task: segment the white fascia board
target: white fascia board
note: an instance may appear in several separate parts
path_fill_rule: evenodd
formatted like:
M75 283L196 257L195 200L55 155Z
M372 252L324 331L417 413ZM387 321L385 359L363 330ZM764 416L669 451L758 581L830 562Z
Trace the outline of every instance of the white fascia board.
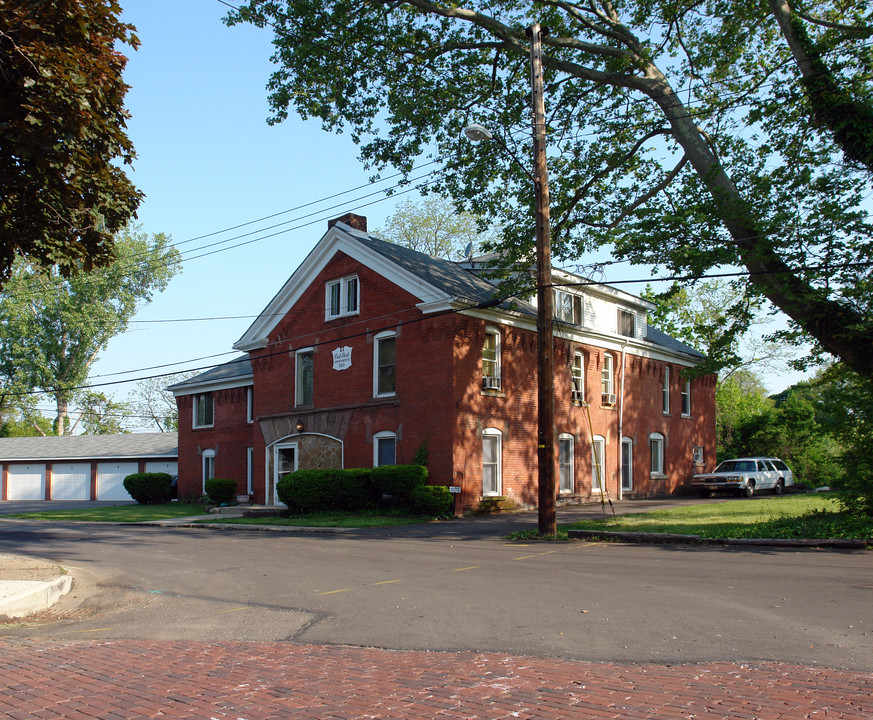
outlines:
M337 252L342 252L414 295L426 303L441 301L447 299L447 295L413 274L401 269L382 255L354 240L355 231L342 223L338 223L329 229L241 338L233 345L234 349L245 351L265 347L269 334L287 314Z
M208 382L174 390L173 393L174 397L184 396L198 394L205 392L213 392L228 389L254 386L253 376L239 378L220 381Z
M635 306L648 311L656 310L655 304L638 296L603 283L595 283L583 277L561 270L553 268L553 285L557 285L556 289L571 291L596 295L631 306ZM568 286L564 289L560 286L562 282L572 283L579 282L585 284ZM558 282L554 283L556 278Z

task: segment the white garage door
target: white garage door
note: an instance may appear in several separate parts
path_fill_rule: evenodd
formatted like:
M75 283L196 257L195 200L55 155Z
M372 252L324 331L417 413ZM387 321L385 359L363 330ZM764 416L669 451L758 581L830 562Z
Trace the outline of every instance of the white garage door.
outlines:
M178 472L177 468L178 464L177 461L150 461L145 463L145 472L161 472L166 473L172 476L177 476Z
M7 474L7 500L45 500L45 464L9 464Z
M51 480L51 499L56 501L71 500L90 500L91 480L91 463L57 463L52 465Z
M97 499L101 501L131 501L132 498L123 486L124 478L128 475L138 472L139 465L136 461L127 463L98 463L97 478Z

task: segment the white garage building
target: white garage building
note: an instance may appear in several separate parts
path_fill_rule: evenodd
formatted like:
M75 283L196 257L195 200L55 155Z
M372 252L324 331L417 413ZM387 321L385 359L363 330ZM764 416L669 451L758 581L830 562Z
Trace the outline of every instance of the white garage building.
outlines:
M0 438L0 499L9 501L18 500L73 500L128 501L132 499L123 486L123 480L127 475L138 472L165 472L175 476L177 472L178 442L177 433L130 433L132 434L43 437Z

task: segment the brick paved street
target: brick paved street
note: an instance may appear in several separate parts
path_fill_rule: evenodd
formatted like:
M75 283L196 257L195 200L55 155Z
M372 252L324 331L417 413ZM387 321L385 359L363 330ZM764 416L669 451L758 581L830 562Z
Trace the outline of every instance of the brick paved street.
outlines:
M4 686L0 693L0 717L20 720L61 718L114 720L140 718L189 718L247 720L329 718L345 719L500 718L667 720L699 718L749 720L798 720L804 718L867 720L873 715L873 675L776 663L623 666L479 653L404 652L350 647L234 642L210 643L129 641L38 642L0 642L0 665Z

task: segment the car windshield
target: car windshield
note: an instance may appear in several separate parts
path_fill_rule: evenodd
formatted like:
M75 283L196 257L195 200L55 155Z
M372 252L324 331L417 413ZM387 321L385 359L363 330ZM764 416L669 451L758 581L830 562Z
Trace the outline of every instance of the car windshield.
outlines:
M717 467L716 472L752 472L756 471L756 463L752 460L729 460L723 462Z

